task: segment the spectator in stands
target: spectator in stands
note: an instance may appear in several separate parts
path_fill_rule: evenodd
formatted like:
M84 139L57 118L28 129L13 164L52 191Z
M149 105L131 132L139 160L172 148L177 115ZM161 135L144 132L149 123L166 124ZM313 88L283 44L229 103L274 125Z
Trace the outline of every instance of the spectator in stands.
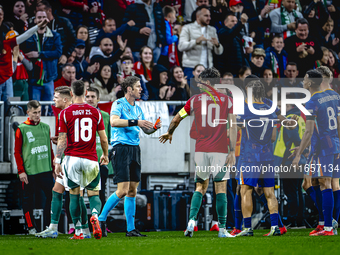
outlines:
M242 66L249 65L244 53L242 37L241 32L242 27L246 24L248 19L247 15L243 13L238 20L234 13L229 13L226 17L224 21L224 27L220 29L218 33L219 39L223 45L224 51L222 55L218 57L218 62L217 66L221 73L230 72L236 75Z
M336 52L335 52L331 49L329 49L329 53L328 64L327 66L329 67L333 74L334 79L335 78L339 78L338 77L340 73L339 66L339 60L338 60Z
M123 23L127 23L128 21L133 20L137 25L128 28L129 32L128 37L129 46L131 47L135 61L138 61L140 57L139 53L142 47L146 45L150 47L153 51L154 57L154 62L157 63L160 56L161 51L160 47L166 44L165 28L165 24L162 9L158 1L150 0L138 0L133 4L129 5L126 9L125 14L123 19Z
M238 74L238 79L235 79L235 85L241 89L244 93L245 96L246 94L246 89L245 91L244 81L247 76L252 75L252 71L249 66L243 66L239 69Z
M303 16L300 12L295 10L296 6L296 4L295 0L283 0L281 4L281 8L278 8L270 12L269 16L271 20L272 23L271 28L271 32L274 33L283 34L284 39L285 39L295 34L294 32L296 29L296 19L301 18L303 18Z
M310 1L310 4L303 7L303 15L306 19L308 22L310 27L313 28L310 32L310 36L316 37L320 36L321 29L327 21L329 18L329 14L323 1L319 0L315 1ZM317 17L316 13L315 9L317 9L319 16Z
M174 35L172 27L172 24L174 24L176 20L176 9L170 6L165 6L163 9L163 13L165 18L166 28L166 44L162 46L161 56L158 62L160 64L166 67L167 68L171 67L175 65L179 65L179 63L177 51L177 47L176 43L178 43L178 39L179 39L178 35Z
M87 89L90 87L90 82L88 80L84 79L83 80L86 90Z
M112 40L109 38L103 38L100 43L99 47L92 47L91 50L89 58L90 58L90 63L92 64L97 62L100 63L101 67L105 65L113 65L119 58L119 57L125 49L127 43L127 39L123 42L121 38L121 36L117 36L117 42L119 45L119 49L114 52L113 49L114 49Z
M46 13L47 17L50 22L48 26L53 32L57 32L60 36L61 41L63 48L63 53L59 60L60 63L63 64L67 63L67 57L72 54L74 50L76 38L76 36L75 32L71 23L67 18L63 17L60 16L53 12L52 8L50 4L47 0L42 0L44 1L39 2L36 7L36 12L41 11Z
M88 79L99 70L100 66L100 64L99 63L95 63L90 66L88 62L86 61L85 56L86 49L85 46L85 41L78 39L77 39L76 43L75 52L76 54L75 59L72 63L74 66L76 70L76 79L78 80L82 78Z
M197 11L196 18L195 22L184 26L181 33L179 42L178 49L183 52L183 59L182 63L184 68L184 74L189 80L193 76L192 72L194 67L198 64L203 64L207 68L213 66L213 52L217 55L221 55L223 52L223 46L219 42L216 30L216 28L209 26L210 20L210 12L205 6Z
M303 18L296 20L296 31L295 29L296 34L290 37L285 40L285 49L288 54L288 61L296 63L298 67L300 77L304 77L305 73L310 69L314 69L315 61L322 58L322 52L318 40L309 36L309 25L307 20Z
M264 47L264 36L265 28L270 24L270 20L268 16L272 9L269 5L265 5L264 1L250 0L243 0L242 2L244 6L244 8L243 13L247 14L248 18L249 18L248 23L249 21L249 31L253 31L255 32L255 36L254 40L256 43L257 47L265 48Z
M339 52L339 40L338 36L335 35L334 30L334 22L332 19L328 19L324 25L323 25L321 33L318 37L320 42L320 45L330 49L332 49L336 52ZM312 31L314 29L313 27Z
M15 142L14 155L18 170L19 178L22 183L23 195L22 205L29 231L29 234L34 235L36 232L36 227L33 212L33 208L40 208L35 199L35 195L39 192L43 191L46 197L46 201L44 211L44 227L50 222L50 208L52 196L53 179L52 174L53 161L54 157L50 137L50 126L40 121L41 113L41 106L39 102L35 100L31 100L27 105L28 111L27 109L28 118L24 123L20 124L16 131L15 138Z
M171 94L171 86L169 86L167 82L168 80L168 71L164 66L160 65L156 65L153 69L152 74L154 78L154 79L146 84L149 95L148 101L149 100L168 100L170 99L169 95L167 98L168 91L170 96Z
M284 42L283 38L279 35L274 35L272 40L271 47L266 48L266 56L264 62L264 67L267 68L271 69L273 71L274 77L280 78L281 77L285 77L284 75L284 71L286 67L288 58L288 54L287 53L284 49Z
M22 43L31 37L37 30L42 28L46 26L49 21L45 18L40 20L40 23L27 31L23 34L13 38L5 40L6 36L7 35L3 36L3 32L8 28L4 28L2 23L3 17L3 11L0 5L0 30L1 28L0 35L0 100L5 102L5 111L6 113L9 107L8 102L8 98L13 96L13 82L12 78L14 67L13 68L12 50L14 47ZM16 62L13 63L16 64Z
M95 88L99 91L101 101L114 101L116 100L116 96L117 92L122 88L120 86L114 87L115 83L115 81L112 77L111 72L112 74L111 67L108 65L103 65L105 66L101 66L97 74L97 76L94 80L94 83L93 83L89 86Z
M88 27L84 25L81 25L77 28L76 33L76 39L79 39L85 41L85 56L88 57L91 49L91 44L89 36L89 32Z
M145 46L141 48L140 53L140 61L134 63L134 68L135 72L141 76L143 81L146 83L152 80L152 73L154 65L154 57L153 52L151 48L147 46Z
M70 87L72 82L76 80L76 69L74 65L69 63L68 63L64 65L62 69L62 77L58 80L54 82L54 89L61 86L66 86Z
M34 64L33 73L29 80L30 99L31 98L38 101L52 101L54 92L54 81L58 76L57 66L58 60L62 54L62 46L60 36L57 32L51 31L48 26L43 26L38 29L37 33L30 37L25 44L26 55ZM45 11L37 11L35 17L35 24L47 19L47 15Z
M315 65L315 69L316 68L320 66L327 66L329 58L329 53L330 53L328 49L325 47L321 46L322 53L322 57L321 59L316 61Z
M216 28L217 30L217 31L224 26L224 22L225 18L230 11L227 4L226 0L213 0L212 2L212 6L210 7L211 17L212 18L210 24Z
M209 11L210 9L210 4L208 0L196 0L196 7L195 5L193 11L190 12L190 17L191 15L190 22L188 23L193 22L196 20L197 11L199 11L202 7L206 7ZM189 0L189 2L191 1L193 0ZM213 23L212 25L214 25Z
M120 59L112 65L112 68L113 72L117 74L117 73L122 72L121 63L122 63L121 59L125 56L129 56L129 57L133 58L132 52L130 47L126 47L124 51L120 57Z
M87 11L88 13L90 9L87 3L91 1L89 0L78 0L80 1L72 0L60 0L60 3L64 9L61 10L64 12L64 16L65 16L69 19L73 26L73 27L77 27L82 24L83 24L83 17L86 17Z
M253 74L259 77L262 77L264 70L265 69L263 65L264 63L264 59L266 56L266 55L265 51L261 48L256 48L253 52L251 56L250 68L251 68Z
M83 26L84 24L88 26L89 33L89 37L91 44L94 44L99 33L99 30L105 22L106 17L102 9L102 5L103 1L101 0L88 0L88 4L90 9L86 14L83 22Z
M26 58L23 52L19 49L19 45L18 45L13 48L13 61L18 63L15 71L13 75L13 96L16 97L20 97L21 101L29 101L28 83L28 79L29 77L27 71L32 71L33 69L33 63ZM13 30L8 33L12 33L15 35L9 36L8 40L16 36ZM6 35L6 39L7 41L7 37Z
M109 18L105 20L104 25L100 30L95 41L95 45L99 45L101 40L104 38L109 38L113 41L115 41L118 34L119 35L123 35L123 33L129 28L127 27L131 27L135 25L135 22L132 20L128 21L128 22L117 29L115 20L113 18Z
M193 72L193 78L197 79L200 73L205 70L205 69L204 65L200 64L198 64L194 67Z
M201 91L198 87L197 85L198 77L201 72L205 70L205 67L201 64L197 64L194 68L193 73L193 77L190 79L188 79L190 87L190 90L192 95L199 94Z
M178 66L175 66L170 69L170 78L169 85L176 89L175 90L172 96L170 96L170 100L174 100L185 101L189 99L191 94L189 86L187 81L187 77L185 77L182 68Z
M287 65L285 72L285 75L287 79L280 79L280 80L277 86L278 86L278 90L279 96L278 98L281 98L281 88L284 87L298 87L302 88L303 86L302 81L298 78L297 78L299 75L299 69L296 63L292 62L289 62ZM296 93L287 93L287 95L293 94L292 95L292 97L297 98L305 97L302 95L304 94Z
M14 0L13 11L13 16L9 18L6 19L11 22L12 22L14 26L14 30L21 34L27 30L28 28L28 19L29 17L25 10L25 5L23 0L16 0L15 2Z
M265 69L263 73L264 74L260 76L263 77L263 82L265 89L265 97L271 100L272 100L272 96L273 92L272 90L274 86L275 88L275 83L273 77L273 71L270 69Z
M145 101L148 100L148 91L145 83L141 77L140 75L136 74L134 70L133 69L134 64L133 63L133 59L132 55L126 55L121 58L121 72L116 73L117 79L119 86L123 83L126 77L132 76L136 76L142 80L140 80L141 84L142 90L141 100ZM117 99L122 97L124 96L124 92L120 89L117 93Z

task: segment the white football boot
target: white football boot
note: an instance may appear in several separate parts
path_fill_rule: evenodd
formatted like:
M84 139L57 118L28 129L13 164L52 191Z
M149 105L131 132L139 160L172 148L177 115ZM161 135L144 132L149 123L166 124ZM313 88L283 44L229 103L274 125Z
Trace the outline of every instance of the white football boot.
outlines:
M51 228L45 228L47 229L39 233L36 233L35 236L39 238L57 238L58 236L58 231L50 229Z
M227 228L220 228L219 230L218 237L223 238L233 238L236 237L232 235L225 229Z
M186 231L185 231L184 235L188 237L192 237L193 235L195 225L195 221L193 220L189 220Z

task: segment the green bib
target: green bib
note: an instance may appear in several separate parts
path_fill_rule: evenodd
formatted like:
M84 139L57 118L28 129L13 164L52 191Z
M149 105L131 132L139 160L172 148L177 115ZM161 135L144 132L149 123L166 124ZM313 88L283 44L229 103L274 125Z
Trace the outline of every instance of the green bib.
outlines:
M281 126L280 130L279 137L277 140L274 152L274 155L279 157L283 158L286 148L285 143L283 137L283 126ZM298 130L300 139L302 139L304 133L306 128L305 123L302 117L300 115L298 119L299 131ZM287 118L295 116L293 115L295 114L291 114L287 116L285 117ZM295 146L295 144L293 143L290 149L294 148Z
M106 134L108 138L108 141L110 141L111 131L110 119L110 115L107 112L100 110L101 113L103 118L105 129ZM102 156L103 151L101 146L99 134L97 132L96 137L96 147L98 159L98 163L100 161L100 157ZM111 175L113 174L113 170L112 165L110 162L108 165L108 174Z
M29 125L23 123L19 125L23 140L22 150L22 154L25 170L28 175L35 175L40 173L52 171L51 158L50 133L50 128L47 124L40 122L37 126Z

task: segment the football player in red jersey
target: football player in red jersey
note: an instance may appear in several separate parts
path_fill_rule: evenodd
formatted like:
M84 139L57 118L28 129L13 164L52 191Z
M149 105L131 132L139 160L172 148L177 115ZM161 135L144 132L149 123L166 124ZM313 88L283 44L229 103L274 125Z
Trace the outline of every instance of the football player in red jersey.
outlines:
M228 143L227 125L219 123L216 125L214 120L228 120L236 124L236 116L232 114L233 110L233 100L228 96L216 91L210 83L209 79L214 78L220 79L220 73L214 68L207 68L199 75L200 85L205 92L194 96L190 98L180 112L174 117L169 126L168 132L159 137L160 143L165 143L168 139L171 144L173 134L180 122L192 112L195 116L194 122L196 127L195 134L196 139L195 154L195 161L196 165L195 174L196 189L192 198L188 225L184 235L192 237L194 229L196 217L201 205L202 199L208 187L210 174L212 174L214 179L216 194L216 206L219 223L219 237L234 237L227 232L225 227L226 223L227 206L226 189L226 182L229 177L229 171L226 167L235 165L235 151L237 132L237 124L231 125L230 130L230 143ZM206 115L202 111L202 99L206 98Z
M70 189L70 211L72 219L76 229L73 239L84 239L83 234L81 232L81 226L80 205L79 201L80 197L80 188L87 188L92 215L90 220L93 227L93 234L96 239L100 239L102 235L98 219L98 214L101 208L101 204L99 196L100 183L100 179L98 159L96 149L96 132L98 132L103 150L103 154L99 163L107 165L109 161L108 158L108 142L102 117L99 110L85 103L85 84L81 81L74 81L71 86L73 100L73 104L61 112L59 126L59 135L55 162L56 174L62 176L62 166L66 173L68 180L68 185ZM60 165L61 161L61 154L65 154L62 165Z

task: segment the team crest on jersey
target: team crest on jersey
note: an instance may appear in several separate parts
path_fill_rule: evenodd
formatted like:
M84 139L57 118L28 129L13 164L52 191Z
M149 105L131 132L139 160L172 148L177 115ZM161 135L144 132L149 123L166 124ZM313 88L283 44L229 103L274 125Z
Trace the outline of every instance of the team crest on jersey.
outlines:
M26 133L26 135L28 139L29 143L34 142L35 141L35 137L34 139L32 132L30 132L30 131Z

